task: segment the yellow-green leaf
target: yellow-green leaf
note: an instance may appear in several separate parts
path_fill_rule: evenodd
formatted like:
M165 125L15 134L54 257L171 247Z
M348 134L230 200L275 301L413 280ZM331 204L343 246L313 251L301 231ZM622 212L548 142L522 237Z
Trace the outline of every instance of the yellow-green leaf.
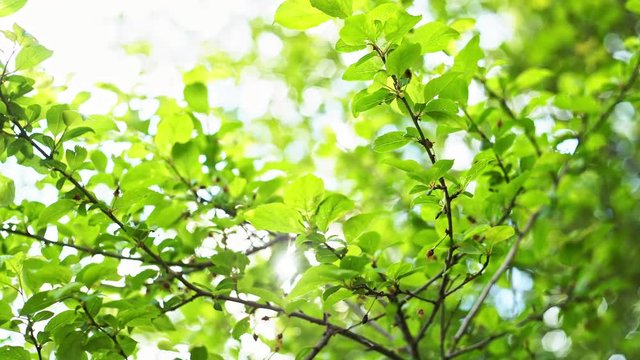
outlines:
M287 28L297 30L305 30L316 26L330 19L330 16L312 6L310 0L285 0L278 8L275 15L275 22Z
M299 212L282 203L272 203L270 204L260 205L254 209L250 210L245 213L245 217L256 229L290 233L301 233L305 231L305 229L302 223L302 218Z

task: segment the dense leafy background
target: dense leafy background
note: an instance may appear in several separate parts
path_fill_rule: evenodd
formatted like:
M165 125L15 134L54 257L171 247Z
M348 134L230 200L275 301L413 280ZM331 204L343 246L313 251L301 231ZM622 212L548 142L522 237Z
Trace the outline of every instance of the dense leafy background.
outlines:
M183 74L182 97L154 97L105 83L98 86L117 95L118 102L109 113L92 114L82 110L93 89L78 93L71 101L59 101L62 90L40 66L55 54L18 25L2 30L11 45L3 49L0 83L0 160L35 170L32 188L56 188L56 201L16 200L14 180L0 173L0 284L0 322L5 340L0 359L117 359L137 356L141 344L152 344L162 356L197 359L236 358L509 358L633 358L640 354L637 330L640 325L638 245L640 190L637 123L640 9L639 1L508 1L430 2L357 0L285 0L273 15L275 23L251 22L253 38L267 32L280 38L283 46L275 61L262 59L255 50L239 58L215 51ZM212 106L212 87L240 82L251 75L262 90L266 78L280 85L275 92L289 107L241 101L266 109L248 117L237 108ZM510 19L515 25L512 38L493 47L490 35L478 36L476 22ZM0 17L17 12L26 1L0 1ZM139 111L142 100L155 102L154 112ZM148 49L140 43L129 51L144 56Z

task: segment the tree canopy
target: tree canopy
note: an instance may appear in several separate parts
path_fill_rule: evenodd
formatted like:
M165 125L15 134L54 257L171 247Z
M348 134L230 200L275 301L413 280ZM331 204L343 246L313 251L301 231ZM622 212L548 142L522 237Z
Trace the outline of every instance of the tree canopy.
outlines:
M256 48L240 58L215 50L183 73L183 97L151 96L105 83L95 86L113 93L118 99L110 112L95 114L82 110L94 91L91 87L62 102L62 89L40 65L56 54L17 24L1 31L13 47L1 49L0 91L0 357L4 359L137 359L142 345L151 346L165 357L197 360L230 358L361 359L631 359L640 354L640 246L640 156L636 151L639 139L640 1L591 0L569 1L494 1L283 0L273 15L274 22L252 21L252 36L273 35L283 44L275 59L264 60ZM261 108L245 117L237 106L214 107L212 98L251 74L257 88L279 94L267 104L255 104L240 91L238 101ZM4 171L7 163L29 170L30 188L54 191L56 200L51 203L24 193ZM1 0L0 16L11 16L27 0ZM153 112L140 111L140 101L152 103ZM481 32L481 21L492 26L493 32ZM513 21L512 30L498 19Z

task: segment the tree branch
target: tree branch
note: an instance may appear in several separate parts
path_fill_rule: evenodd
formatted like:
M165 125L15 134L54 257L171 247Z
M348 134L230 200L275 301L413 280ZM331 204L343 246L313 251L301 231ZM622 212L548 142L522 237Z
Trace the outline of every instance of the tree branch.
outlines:
M535 222L540 213L538 209L530 218L525 227L518 235L505 258L499 267L489 281L482 290L480 294L472 306L453 338L452 350L453 348L454 350L458 343L463 336L477 314L489 294L491 289L503 274L510 266L516 255L520 244Z
M460 107L471 125L470 127L470 131L474 131L480 135L483 140L491 145L491 148L497 161L498 165L502 172L506 183L510 183L510 178L507 170L501 158L495 149L495 143L491 141L488 137L475 123L473 119L464 107Z
M109 332L103 327L97 323L93 316L92 316L85 303L81 301L81 306L85 313L90 324L97 328L98 330L106 335L113 341L116 348L118 352L123 358L123 359L127 359L128 357L119 343L116 334Z
M305 357L305 360L311 360L315 358L322 350L323 348L327 346L331 338L334 334L334 332L331 328L327 328L323 335L323 336L319 341L313 348L312 352Z
M0 227L0 232L5 232L34 239L43 243L56 246L72 248L91 255L100 255L121 260L128 260L142 262L149 262L150 264L161 265L153 260L139 257L129 256L102 250L95 248L57 241L51 240L39 235L31 233L25 230L21 230L4 227ZM173 262L164 262L168 265L173 266L178 266L188 268L202 269L212 266L212 262L208 261L207 262L197 263Z
M513 120L517 122L519 119L510 107L508 106L507 101L504 97L498 94L491 89L489 87L485 79L477 77L475 78L482 83L489 97L497 100L500 106L507 115ZM543 154L536 140L535 135L525 130L524 134L527 138L534 148L538 157Z

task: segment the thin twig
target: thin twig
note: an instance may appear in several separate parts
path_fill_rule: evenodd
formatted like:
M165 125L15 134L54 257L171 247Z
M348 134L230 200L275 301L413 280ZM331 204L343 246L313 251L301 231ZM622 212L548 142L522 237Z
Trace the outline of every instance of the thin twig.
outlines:
M628 91L631 89L638 78L640 73L640 58L639 56L629 78L627 80L620 88L618 94L615 99L607 108L601 115L591 129L584 133L584 137L585 136L595 131L606 122L606 121L615 109L618 104L623 101Z
M488 85L486 79L475 77L482 83L490 98L497 100L499 104L505 113L513 120L517 122L519 120L518 117L509 106L505 97L498 94L491 89ZM542 155L542 152L538 144L534 134L532 134L528 131L525 130L524 134L532 145L538 157Z
M491 256L487 255L485 261L482 266L480 270L473 274L467 276L463 282L458 285L454 288L448 291L446 294L447 297L457 291L464 286L470 282L474 280L484 273L483 272L487 267L489 263L490 257Z
M366 324L370 326L390 341L394 341L394 337L376 322L378 319L387 314L380 314L383 316L372 317L374 318L369 318L367 313L364 312L360 307L360 306L350 301L345 301L349 308L357 315L363 320L361 322L354 325L349 328L350 330L360 325Z
M119 343L116 334L109 332L105 328L98 324L92 315L84 302L81 303L82 308L87 316L89 323L95 327L101 332L108 336L113 342L119 354L125 359L129 358Z
M327 328L322 337L317 344L313 347L312 352L305 357L305 360L311 360L315 358L322 350L323 348L327 346L331 338L334 334L333 330L331 328Z
M34 322L33 324L31 317L28 317L28 322L27 326L26 331L28 335L36 349L38 358L38 360L43 360L42 351L43 344L40 344L34 334L33 327Z
M244 254L248 256L249 255L253 254L273 246L273 245L291 240L291 236L288 234L273 234L275 235L274 239L261 245L257 246L253 246L245 251Z
M471 125L470 128L471 131L474 131L479 134L484 141L490 144L498 165L502 172L506 183L510 183L510 178L507 170L501 158L497 152L495 148L495 143L491 141L485 133L479 128L465 108L461 107L462 110L466 117L469 121Z
M195 294L187 298L172 306L165 308L162 309L162 313L166 313L177 310L178 309L187 304L192 302L197 299L203 296L202 294Z
M64 242L51 240L39 235L30 233L31 232L5 227L0 227L0 232L6 232L12 234L31 238L46 244L63 247L73 248L79 251L87 253L91 255L100 255L121 260L128 260L142 262L147 262L158 265L157 263L152 260L139 257L129 256L102 250L97 248L93 248ZM197 263L173 262L167 262L165 263L171 266L178 266L188 268L194 268L199 269L211 267L213 263L209 262Z
M460 340L464 335L486 299L491 289L499 279L510 266L516 255L520 244L535 223L536 220L540 213L540 209L530 217L525 227L518 235L500 266L493 275L489 281L482 290L463 321L453 338L452 348L454 350Z
M396 298L394 298L393 301L397 306L397 311L395 315L395 321L400 329L407 344L412 358L417 360L420 359L418 344L416 340L412 335L408 327L405 316L404 312L401 306L398 302Z

